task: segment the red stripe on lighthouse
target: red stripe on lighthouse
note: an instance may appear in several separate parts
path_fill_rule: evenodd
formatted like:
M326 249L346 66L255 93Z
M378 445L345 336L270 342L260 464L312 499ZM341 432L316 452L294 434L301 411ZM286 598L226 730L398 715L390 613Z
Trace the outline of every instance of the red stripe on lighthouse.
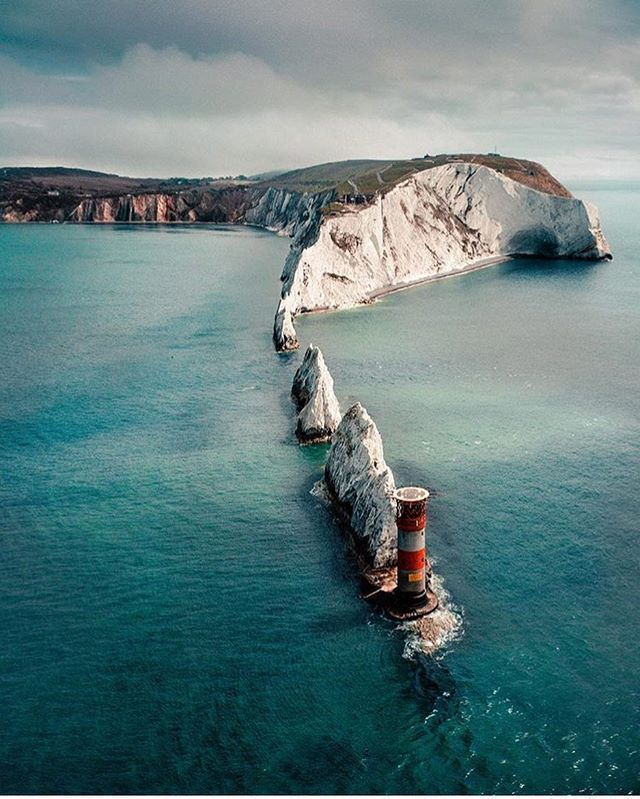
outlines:
M425 549L421 549L416 551L410 551L398 550L398 568L404 570L419 570L425 567Z

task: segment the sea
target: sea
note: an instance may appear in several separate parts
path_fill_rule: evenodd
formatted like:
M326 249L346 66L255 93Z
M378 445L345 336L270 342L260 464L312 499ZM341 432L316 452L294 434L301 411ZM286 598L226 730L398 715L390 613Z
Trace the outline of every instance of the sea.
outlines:
M640 539L640 185L584 184L575 193L597 203L615 257L612 262L518 260L391 295L368 307L299 318L300 352L275 354L270 333L288 240L251 227L6 225L0 227L0 793L445 794L640 793ZM375 420L397 483L424 485L430 489L428 550L461 623L460 630L432 655L413 647L410 635L361 600L349 537L324 501L311 493L322 472L327 446L299 447L289 387L307 343L322 347L343 410L359 400Z

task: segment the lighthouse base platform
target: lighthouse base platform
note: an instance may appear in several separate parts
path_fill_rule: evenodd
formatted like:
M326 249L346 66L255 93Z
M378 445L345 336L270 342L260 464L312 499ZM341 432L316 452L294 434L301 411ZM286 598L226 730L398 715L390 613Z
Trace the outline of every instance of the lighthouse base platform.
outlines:
M431 591L427 590L425 595L419 603L407 605L404 598L394 591L389 598L388 602L383 605L383 609L386 614L393 619L399 621L406 621L413 620L428 615L437 609L438 605L438 600L435 594Z
M435 594L428 588L424 597L417 601L408 604L406 599L398 594L397 587L397 575L395 567L387 569L371 569L363 571L361 582L361 594L362 598L374 605L378 606L389 617L397 621L408 621L418 619L431 613L438 608L438 600Z

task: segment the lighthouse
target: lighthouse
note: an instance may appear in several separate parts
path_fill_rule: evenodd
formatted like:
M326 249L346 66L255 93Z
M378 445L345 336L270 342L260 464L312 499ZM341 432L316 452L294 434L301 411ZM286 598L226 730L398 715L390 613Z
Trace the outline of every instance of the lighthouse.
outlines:
M394 595L393 606L389 608L390 614L396 618L409 619L425 615L436 609L438 602L436 596L431 590L427 579L428 565L426 544L427 504L429 493L425 488L412 486L396 489L395 496L397 511L396 523L398 536L397 565L397 585Z

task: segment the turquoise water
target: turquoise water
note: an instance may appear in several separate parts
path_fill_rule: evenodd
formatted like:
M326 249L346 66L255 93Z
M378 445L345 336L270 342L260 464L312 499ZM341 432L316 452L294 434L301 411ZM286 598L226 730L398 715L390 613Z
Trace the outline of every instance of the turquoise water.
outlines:
M302 342L321 345L343 406L360 399L379 425L398 482L421 482L433 489L428 536L432 555L464 619L464 633L434 658L403 658L406 636L359 600L347 543L326 507L308 493L321 472L325 448L298 448L288 391L299 356L275 356L269 338L279 275L289 242L262 232L240 228L0 226L1 288L0 389L2 534L0 540L0 792L134 792L464 793L639 792L638 518L640 273L637 266L639 193L612 191L581 192L598 201L616 258L612 264L519 261L391 296L370 308L306 317L298 323Z

